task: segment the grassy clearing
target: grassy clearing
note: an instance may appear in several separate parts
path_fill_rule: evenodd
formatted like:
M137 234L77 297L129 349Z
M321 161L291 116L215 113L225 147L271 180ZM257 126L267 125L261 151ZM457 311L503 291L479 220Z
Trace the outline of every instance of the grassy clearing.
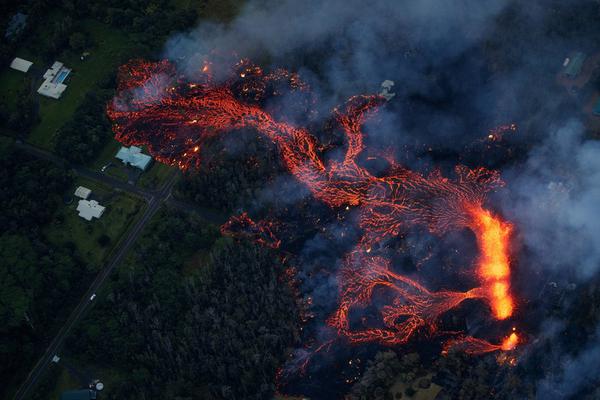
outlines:
M49 377L49 381L47 387L38 387L35 395L35 399L58 400L63 392L70 390L77 390L81 389L81 383L69 373L67 369L59 364L52 364L50 368L58 368L59 370L55 376ZM102 398L106 398L107 394L114 385L115 382L126 380L128 376L123 376L113 369L109 369L93 365L81 363L76 357L69 356L68 361L69 365L78 370L85 370L86 373L92 374L93 378L98 379L105 385L105 389L102 393Z
M68 243L72 243L76 246L86 262L97 268L101 266L106 257L118 242L142 208L143 204L141 200L127 194L114 191L107 187L88 180L79 179L76 184L85 186L92 189L92 198L97 199L106 209L100 219L95 219L87 221L79 217L76 210L79 199L75 199L72 203L61 208L50 225L46 228L44 232L49 241L56 246L62 246ZM110 239L110 243L104 247L99 244L99 238L106 234Z
M390 390L390 392L393 398L399 398L395 395L400 394L402 399L417 400L434 400L442 389L442 387L432 382L428 388L424 388L414 387L417 385L412 385L412 386L401 380L397 380ZM405 391L410 387L411 387L416 391L412 396L408 396ZM416 381L423 379L427 379L431 380L433 374L429 374L425 376L417 379Z
M122 162L114 157L121 146L121 144L112 137L109 142L105 145L102 151L94 161L89 164L90 168L97 170L101 170L101 168L109 163L117 164Z
M28 89L30 85L29 80L32 76L21 72L8 68L0 74L0 86L2 90L0 94L0 102L6 106L8 111L11 112L15 110L16 104L16 99L19 93Z
M144 188L153 189L158 189L162 184L168 177L175 167L172 167L156 161L153 161L153 163L149 170L145 171L141 176L138 182L138 185Z
M126 34L112 27L93 20L86 20L82 24L84 30L91 36L94 46L87 50L92 54L82 61L79 54L69 50L60 55L57 59L73 70L67 80L67 88L60 99L56 100L40 96L40 115L41 121L32 131L29 137L30 142L43 148L50 150L55 146L53 142L56 131L70 119L87 92L93 89L98 81L116 69L120 62L130 54L133 46Z
M73 378L65 368L62 368L58 377L55 388L51 392L47 399L60 399L61 394L65 391L70 390L76 390L80 388L81 384L77 380Z

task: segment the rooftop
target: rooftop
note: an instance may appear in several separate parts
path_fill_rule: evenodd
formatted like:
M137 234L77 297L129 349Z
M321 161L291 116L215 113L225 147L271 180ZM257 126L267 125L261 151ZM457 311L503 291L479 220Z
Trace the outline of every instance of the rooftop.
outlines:
M60 61L55 61L51 67L45 72L43 76L45 80L40 87L37 92L42 95L57 99L62 95L67 86L63 84L64 81L71 71L71 70L67 68Z
M15 58L14 58L10 65L10 68L26 73L29 69L33 63L27 60L17 57Z
M77 187L74 193L74 195L78 197L83 199L87 199L91 193L91 189L82 186L78 186L80 187Z
M128 164L132 166L136 167L144 171L148 166L152 159L150 156L142 153L140 148L136 146L132 146L128 148L126 147L121 147L115 156L117 158L121 160L124 164Z
M77 208L78 213L79 211L79 216L86 220L90 221L94 218L100 218L105 210L105 207L101 206L97 201L93 200L79 200Z
M600 98L599 98L595 105L593 109L593 114L599 116L600 116Z
M565 67L564 72L568 77L573 78L577 77L579 74L587 57L586 55L580 52L576 52L571 59L565 61Z
M74 390L66 391L61 394L60 400L91 400L96 399L96 391L89 389L83 389L81 390Z

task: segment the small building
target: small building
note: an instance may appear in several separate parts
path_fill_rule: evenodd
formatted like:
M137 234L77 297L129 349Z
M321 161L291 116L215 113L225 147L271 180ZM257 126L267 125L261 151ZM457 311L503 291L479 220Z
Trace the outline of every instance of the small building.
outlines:
M571 79L575 79L580 73L587 58L585 54L580 52L576 52L572 58L566 58L563 64L564 70L564 74Z
M43 74L44 81L37 91L39 94L56 99L59 99L67 86L63 83L72 70L66 68L60 61L55 61L51 67Z
M600 98L599 98L596 103L592 110L594 115L599 116L600 116Z
M142 153L140 148L136 146L132 146L128 148L123 146L119 150L115 156L117 158L121 160L124 164L133 166L142 170L142 171L146 170L152 159L150 156Z
M28 16L25 14L19 12L12 16L8 23L7 28L5 32L5 38L13 40L22 34L25 29L27 25L27 20Z
M95 390L89 389L83 389L81 390L72 390L66 391L61 394L60 400L93 400L97 398Z
M29 69L33 63L27 60L17 57L15 58L14 58L10 65L10 68L19 71L26 73L27 73Z
M396 94L391 92L392 88L395 84L394 81L388 80L384 80L381 85L381 89L379 95L380 96L384 97L387 101L391 100Z
M90 221L94 218L100 218L105 210L105 207L101 206L97 201L93 200L79 200L77 208L80 217L89 221Z
M78 186L80 187L77 187L74 194L75 196L85 200L86 198L87 200L91 193L91 190L88 188L82 186Z

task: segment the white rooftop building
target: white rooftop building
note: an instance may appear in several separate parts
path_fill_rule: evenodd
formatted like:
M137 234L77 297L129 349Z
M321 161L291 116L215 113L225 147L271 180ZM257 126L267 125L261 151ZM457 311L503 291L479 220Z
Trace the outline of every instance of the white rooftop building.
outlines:
M383 97L388 101L392 99L395 95L396 94L391 92L392 88L395 84L394 81L388 80L384 80L381 85L381 90L379 94L379 95Z
M136 146L132 146L128 148L126 147L121 147L115 156L117 158L121 160L124 164L128 164L132 166L136 167L144 171L148 166L152 159L150 156L142 153L140 148Z
M37 91L40 94L52 98L59 99L67 86L63 82L72 70L65 67L61 62L55 61L51 68L46 71L43 76L45 80Z
M97 201L93 200L79 200L77 208L78 213L79 211L79 216L86 220L90 221L94 218L100 218L105 210L105 207L101 206Z
M19 71L26 73L29 69L33 63L27 60L17 57L15 58L14 58L10 65L10 68Z
M76 188L74 195L82 199L86 199L90 196L91 192L92 191L88 188L81 186L80 186Z

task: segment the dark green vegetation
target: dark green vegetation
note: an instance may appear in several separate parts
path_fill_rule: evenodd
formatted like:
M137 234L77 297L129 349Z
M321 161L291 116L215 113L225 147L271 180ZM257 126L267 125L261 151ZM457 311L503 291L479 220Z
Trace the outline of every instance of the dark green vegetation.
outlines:
M85 164L94 159L95 157L112 136L109 123L104 112L106 102L113 96L114 92L111 88L114 87L114 82L109 79L105 88L101 89L97 92L88 92L71 119L59 130L56 139L55 150L58 155L71 162L78 164Z
M297 338L298 323L293 300L287 286L278 280L282 266L274 253L248 243L234 243L231 239L220 238L217 229L191 214L180 214L163 211L145 231L125 265L118 270L93 311L81 324L67 344L68 357L96 373L111 370L123 379L109 381L103 397L109 399L155 398L250 399L267 399L274 393L273 378L277 368L285 358L286 350Z
M62 200L62 193L70 187L72 179L67 172L46 162L37 160L15 149L9 144L4 144L0 150L0 185L3 189L0 195L0 223L2 227L0 238L0 357L3 361L0 365L0 397L4 398L17 385L39 355L44 345L55 333L85 289L85 280L91 273L83 262L73 243L68 242L61 246L53 246L43 233L44 227L48 225Z
M225 211L232 211L250 206L252 201L260 197L260 192L265 189L274 178L283 171L279 154L272 144L259 135L251 131L236 131L230 133L221 140L215 141L209 144L205 151L207 157L203 158L199 171L191 171L178 183L176 196L207 207L217 207Z

